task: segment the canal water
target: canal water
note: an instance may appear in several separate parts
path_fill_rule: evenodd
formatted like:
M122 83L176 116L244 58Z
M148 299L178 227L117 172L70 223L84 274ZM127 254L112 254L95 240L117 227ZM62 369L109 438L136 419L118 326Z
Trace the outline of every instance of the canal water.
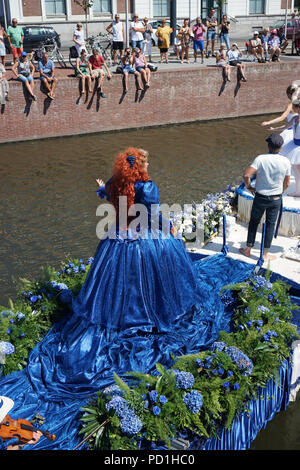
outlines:
M258 154L265 152L267 147L265 140L269 133L267 129L260 126L261 122L273 116L258 116L117 132L0 145L0 211L1 215L0 236L0 305L6 306L8 297L14 298L15 292L13 280L22 277L37 279L43 265L57 266L69 256L87 259L94 254L99 241L96 236L96 209L99 202L96 196L96 178L107 180L110 176L115 154L129 146L142 147L150 152L149 174L159 187L162 202L169 203L189 204L194 201L199 202L210 192L218 192L226 188L228 184L237 185L241 180L243 172ZM300 449L300 405L299 401L291 404L286 411L279 414L259 435L253 444L253 449Z

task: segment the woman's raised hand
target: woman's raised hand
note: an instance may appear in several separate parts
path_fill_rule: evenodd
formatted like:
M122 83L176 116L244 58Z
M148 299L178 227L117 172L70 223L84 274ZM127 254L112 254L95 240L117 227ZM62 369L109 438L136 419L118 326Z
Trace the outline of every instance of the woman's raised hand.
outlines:
M96 179L96 181L99 187L104 186L105 186L105 185L104 181L100 179Z

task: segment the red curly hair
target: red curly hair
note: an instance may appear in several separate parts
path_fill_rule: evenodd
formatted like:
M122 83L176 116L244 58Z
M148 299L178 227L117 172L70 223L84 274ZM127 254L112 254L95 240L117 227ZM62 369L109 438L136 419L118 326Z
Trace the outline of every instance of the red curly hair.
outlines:
M119 202L119 196L127 196L127 210L134 204L135 194L135 184L137 181L141 181L145 182L150 180L147 170L144 166L148 159L148 152L142 149L131 147L122 152L117 155L113 168L113 174L111 182L108 189L110 197L110 199L118 214ZM130 163L126 158L131 156L135 157L132 167Z

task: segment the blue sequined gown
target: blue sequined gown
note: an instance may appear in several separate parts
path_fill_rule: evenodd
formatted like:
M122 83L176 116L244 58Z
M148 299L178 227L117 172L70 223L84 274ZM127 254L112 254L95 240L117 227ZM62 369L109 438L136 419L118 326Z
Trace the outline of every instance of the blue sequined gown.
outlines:
M84 405L95 392L114 382L113 371L123 377L130 370L146 372L154 371L156 361L168 367L172 365L172 355L195 353L215 340L220 329L226 327L229 321L218 293L223 285L246 278L248 274L243 263L238 266L220 255L203 262L192 262L181 240L173 238L123 239L119 236L114 240L108 238L100 242L94 260L82 289L73 303L73 313L53 326L44 339L31 352L27 367L23 370L0 379L0 393L15 399L15 406L11 413L13 417L31 418L36 412L46 417L48 429L58 437L52 443L42 437L35 449L72 449L78 442L80 407ZM150 208L150 204L160 204L159 190L153 181L135 183L135 202L143 204ZM99 192L102 197L106 189L101 188Z

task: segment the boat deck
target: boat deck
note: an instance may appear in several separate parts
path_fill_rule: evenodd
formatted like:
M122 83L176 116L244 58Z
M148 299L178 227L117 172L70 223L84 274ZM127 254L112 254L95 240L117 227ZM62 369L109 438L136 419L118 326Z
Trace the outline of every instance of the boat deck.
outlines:
M278 235L278 237L273 240L270 253L276 256L276 260L269 261L264 263L263 268L268 268L273 272L281 275L297 283L300 283L300 255L299 260L291 259L285 256L290 248L295 248L299 243L300 237L287 237ZM228 255L233 258L255 264L257 264L260 254L261 231L258 230L255 247L252 249L251 258L246 257L239 252L239 248L247 246L245 243L247 238L248 224L239 221L231 226L227 232L227 245L229 250ZM223 234L221 233L203 247L192 251L196 251L202 255L212 255L221 252L223 244Z

